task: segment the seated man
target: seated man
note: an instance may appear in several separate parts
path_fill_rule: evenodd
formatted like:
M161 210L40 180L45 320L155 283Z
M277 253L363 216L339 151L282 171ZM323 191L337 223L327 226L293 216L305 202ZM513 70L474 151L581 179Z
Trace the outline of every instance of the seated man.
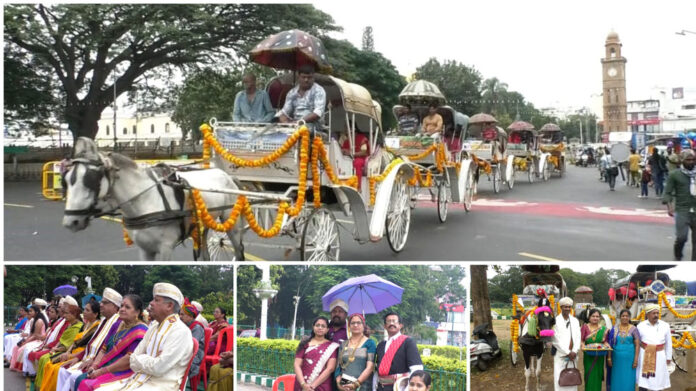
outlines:
M399 134L404 135L412 135L417 133L419 124L419 119L417 114L411 112L411 104L406 104L403 108L400 115L398 120L399 124Z
M424 116L422 127L424 132L428 135L432 135L441 132L443 128L443 119L441 115L437 113L437 105L432 102L429 106L429 113L425 118Z
M257 90L256 85L256 76L252 73L247 73L242 80L245 88L236 94L233 113L233 122L261 123L266 123L270 122L274 115L275 111L272 106L269 96L264 90Z
M284 123L304 121L311 131L321 130L321 120L323 116L326 105L326 93L323 87L314 82L314 65L303 65L298 70L298 85L290 90L287 95L286 99L279 118L280 122Z
M152 321L142 341L129 358L130 367L133 373L130 377L122 380L102 385L99 390L103 391L120 390L138 390L142 391L169 390L178 390L192 354L193 349L192 334L189 328L179 317L180 308L185 299L177 287L168 283L156 283L153 288L153 299L150 305L150 314Z
M366 161L370 153L369 148L369 142L368 137L356 128L353 155L353 166L355 170L355 174L358 178L358 190L360 186L364 168ZM343 154L347 156L351 156L350 143L347 132L340 135L339 142Z

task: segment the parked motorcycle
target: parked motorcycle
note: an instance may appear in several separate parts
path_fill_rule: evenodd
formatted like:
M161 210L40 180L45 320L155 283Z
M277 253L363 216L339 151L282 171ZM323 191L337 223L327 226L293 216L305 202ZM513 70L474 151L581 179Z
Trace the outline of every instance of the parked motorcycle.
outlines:
M496 334L492 331L488 329L488 323L477 326L472 332L473 338L470 347L470 355L471 365L476 367L481 371L485 371L493 360L502 356L502 353L499 346Z

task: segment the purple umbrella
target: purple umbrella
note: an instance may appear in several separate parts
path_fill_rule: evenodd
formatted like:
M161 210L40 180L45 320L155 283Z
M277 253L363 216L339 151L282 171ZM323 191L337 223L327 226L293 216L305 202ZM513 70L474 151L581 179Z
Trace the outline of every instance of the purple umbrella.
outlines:
M76 287L71 285L63 285L54 289L53 292L54 294L64 296L71 295L75 295L78 291Z
M374 274L369 275L351 278L331 288L322 298L323 310L327 311L331 311L330 304L336 299L342 299L349 305L349 313L357 313L368 314L377 313L388 307L401 303L403 288Z

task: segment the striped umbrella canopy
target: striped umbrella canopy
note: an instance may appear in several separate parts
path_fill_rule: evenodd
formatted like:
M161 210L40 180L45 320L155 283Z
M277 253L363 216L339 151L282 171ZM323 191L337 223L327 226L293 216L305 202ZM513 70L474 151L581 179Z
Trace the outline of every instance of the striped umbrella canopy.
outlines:
M415 101L425 101L434 102L439 105L443 105L446 103L446 99L440 90L435 84L425 80L418 80L411 82L403 89L399 95L400 102L403 104Z
M313 65L319 73L330 74L332 70L332 67L328 60L326 49L320 40L310 34L300 30L295 29L281 32L273 35L256 45L250 52L251 60L257 63L279 69L284 69L295 70L304 65Z
M553 123L548 123L544 125L543 125L541 129L539 130L544 131L560 131L561 129L559 126Z
M514 122L508 126L507 130L516 131L531 131L535 129L534 125L525 121L516 121Z

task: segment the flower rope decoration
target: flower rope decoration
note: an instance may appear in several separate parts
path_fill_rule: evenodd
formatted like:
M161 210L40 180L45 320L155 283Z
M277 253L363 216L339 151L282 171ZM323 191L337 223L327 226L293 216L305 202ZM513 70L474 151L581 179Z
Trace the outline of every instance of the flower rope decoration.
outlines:
M131 239L123 221L121 221L122 225L123 239L126 245L126 246L130 246L133 244L133 240Z
M658 303L663 304L664 304L671 313L675 316L680 319L687 319L696 316L696 310L688 314L681 314L679 313L674 309L666 298L666 295L662 292L658 294Z
M397 158L390 163L384 171L383 173L377 176L372 176L368 178L369 182L370 205L374 205L376 198L376 183L384 181L393 168L404 161L399 158Z
M472 159L477 166L483 168L485 173L487 174L491 174L491 169L492 171L491 165L488 161L481 159L479 159L476 155L472 154L471 155Z
M203 140L202 162L202 167L208 169L206 168L210 168L211 148L210 143L207 138Z
M638 314L636 318L630 319L633 321L641 321L645 320L645 310L642 310L640 314Z
M518 353L520 349L518 341L520 329L519 319L515 318L517 314L517 307L524 315L524 307L518 303L518 297L515 293L512 296L512 310L513 320L511 324L511 337L513 344L513 351Z
M432 152L437 150L437 146L434 144L432 145L422 152L416 155L405 155L409 160L414 161L420 160L426 157Z
M557 156L551 155L548 158L548 162L554 165L554 167L558 168L559 166L559 159Z
M678 340L674 337L672 337L673 348L696 349L696 342L690 332L683 332L681 339Z

